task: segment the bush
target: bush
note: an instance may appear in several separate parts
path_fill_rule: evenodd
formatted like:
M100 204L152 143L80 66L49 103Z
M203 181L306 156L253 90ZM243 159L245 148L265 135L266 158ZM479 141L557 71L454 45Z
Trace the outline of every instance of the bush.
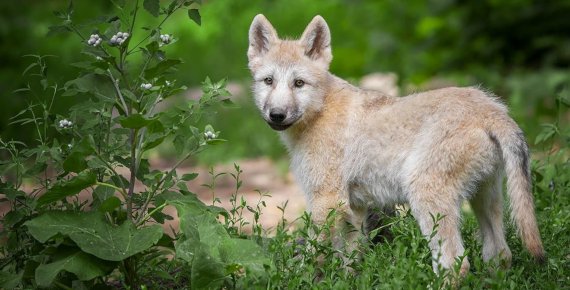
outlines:
M17 141L1 141L0 150L9 157L1 163L2 177L0 190L6 195L2 201L10 204L10 210L4 217L2 235L4 239L1 284L3 288L34 287L88 288L113 285L137 289L142 285L157 286L189 284L194 288L212 287L227 284L240 273L262 276L267 259L255 242L229 233L231 215L219 207L204 205L185 185L198 174L177 175L176 170L184 161L210 146L224 142L209 124L202 130L195 125L213 104L229 102L224 80L217 82L205 78L201 99L157 112L157 106L168 97L186 91L168 76L182 60L169 58L164 48L175 43L177 38L162 31L162 24L179 11L185 11L191 20L200 25L199 1L174 1L162 8L158 0L146 0L141 4L116 1L118 16L100 17L86 26L73 22L73 6L55 15L62 19L62 24L52 27L51 31L72 32L84 43L83 55L85 60L73 65L81 69L80 76L61 85L48 80L48 56L30 55L34 60L23 73L35 82L17 91L30 96L29 106L11 119L14 125L33 124L38 145L34 147ZM179 161L168 172L152 169L145 153L164 142L173 142ZM169 233L161 224L174 218L162 212L167 205L176 207L181 226L179 230ZM142 8L160 20L158 25L137 30L137 14L143 13ZM61 99L69 97L80 99L65 116L54 114L53 110ZM88 199L79 199L79 192L92 194ZM226 217L225 225L219 222L217 217ZM171 255L177 256L173 262L168 260Z

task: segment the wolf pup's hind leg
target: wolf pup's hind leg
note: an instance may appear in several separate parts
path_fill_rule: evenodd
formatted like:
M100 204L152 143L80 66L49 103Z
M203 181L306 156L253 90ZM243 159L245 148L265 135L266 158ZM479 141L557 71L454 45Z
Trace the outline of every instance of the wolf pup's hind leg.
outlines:
M482 255L485 263L497 257L504 267L510 267L511 257L511 252L506 242L503 223L503 198L502 194L503 174L499 173L481 186L480 190L475 194L470 203L474 213L477 218L480 227L480 231L483 245Z

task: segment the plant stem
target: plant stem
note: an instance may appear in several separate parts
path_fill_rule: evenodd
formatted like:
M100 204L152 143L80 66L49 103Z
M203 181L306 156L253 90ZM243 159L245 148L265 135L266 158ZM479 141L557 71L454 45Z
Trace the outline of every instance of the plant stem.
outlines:
M39 140L42 145L45 145L40 129L40 127L37 121L33 108L30 107L29 109L32 115L36 129L38 134Z
M135 6L134 10L133 17L131 24L131 26L129 32L132 36L132 30L133 32L135 22L136 20L137 14L139 7L139 0L137 0L135 4ZM127 47L128 49L128 45L127 43Z
M137 284L136 265L134 260L133 257L130 257L124 260L123 259L123 264L125 276L125 281L127 285L128 285L130 289L140 289Z
M54 284L63 289L70 290L74 289L72 288L67 286L60 282L56 281L55 280Z
M146 215L144 215L144 217L137 222L137 226L140 226L144 224L147 220L151 218L152 215L161 210L168 204L165 203L161 205L152 210L151 212ZM142 214L141 215L142 217Z
M107 187L112 188L120 192L125 199L126 199L128 195L127 194L124 189L108 183L100 182L96 182L96 185L104 186Z
M109 69L107 69L108 74L113 84L118 97L119 97L120 100L126 115L128 116L130 114L129 109L123 97L117 82L116 80Z
M185 161L197 152L194 150L190 152L185 156L185 157L178 161L166 175L158 182L156 186L153 190L148 196L145 202L141 208L141 212L145 212L157 191L162 185L168 176L172 175L173 172ZM138 219L137 224L139 224L143 216L139 216L139 221Z
M138 169L136 158L137 157L136 150L138 130L132 128L130 138L131 152L130 177L128 194L127 199L127 213L128 217L132 222L133 216L132 217L133 212L132 205L133 201L134 187L135 186L137 169Z
M152 33L151 31L144 39L143 39L138 43L131 49L127 51L127 55L129 55L144 42L151 37ZM160 29L162 25L171 15L173 15L175 11L182 7L182 4L174 8L171 12L167 14L163 20L161 21L157 27L157 29Z

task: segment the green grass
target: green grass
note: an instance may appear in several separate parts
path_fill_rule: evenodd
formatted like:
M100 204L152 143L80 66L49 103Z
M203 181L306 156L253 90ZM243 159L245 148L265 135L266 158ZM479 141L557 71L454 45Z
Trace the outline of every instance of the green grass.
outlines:
M425 289L429 286L433 289L438 289L444 286L444 278L435 274L432 270L430 252L426 241L422 236L416 223L411 215L396 216L390 220L393 241L362 245L362 260L351 265L357 273L350 273L342 269L342 260L334 255L334 251L330 245L319 245L316 252L309 251L305 245L299 245L295 241L300 238L308 238L306 225L291 234L280 231L267 243L266 248L276 265L269 272L268 289ZM537 200L537 214L545 247L548 254L547 262L543 265L537 264L523 246L512 225L507 223L507 240L513 254L512 266L509 270L497 269L481 260L481 244L478 238L478 226L475 218L469 211L464 214L462 233L466 248L466 255L471 264L471 271L460 284L460 289L570 289L570 234L568 228L570 221L570 200L567 187L566 189L534 196ZM325 259L321 266L316 262L319 254L325 255ZM320 275L321 280L314 279Z

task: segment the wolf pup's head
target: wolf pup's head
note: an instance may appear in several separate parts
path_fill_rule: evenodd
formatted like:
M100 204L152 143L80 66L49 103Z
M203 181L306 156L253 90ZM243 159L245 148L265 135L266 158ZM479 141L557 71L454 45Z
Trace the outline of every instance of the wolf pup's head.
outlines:
M308 120L322 109L326 85L329 77L328 68L332 59L330 31L324 19L320 16L316 16L308 25L299 40L283 40L279 38L275 30L266 18L260 14L254 18L249 31L249 46L248 51L249 67L252 73L254 81L253 88L256 104L260 110L265 121L275 130L282 131L297 123Z

